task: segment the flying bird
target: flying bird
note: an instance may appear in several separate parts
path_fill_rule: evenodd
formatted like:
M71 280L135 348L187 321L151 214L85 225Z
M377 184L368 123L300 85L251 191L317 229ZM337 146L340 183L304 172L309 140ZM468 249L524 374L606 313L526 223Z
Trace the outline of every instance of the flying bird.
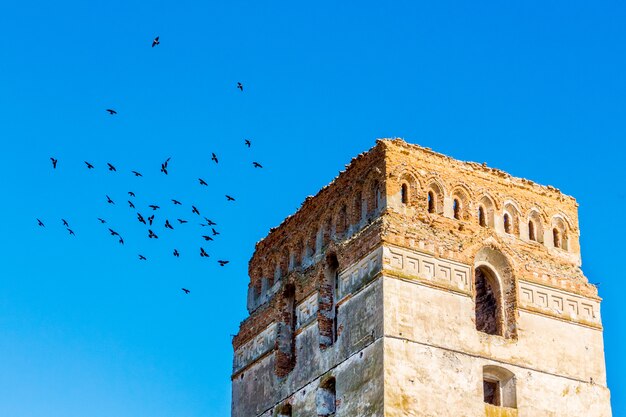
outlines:
M123 245L124 243L124 241L122 237L120 235L119 242L119 243Z
M134 197L136 196L134 192L130 191L129 190L128 194L130 197Z
M116 168L110 163L107 163L109 171L113 171L116 172Z
M208 226L215 225L216 225L218 224L209 219L205 217L204 216L205 221L206 221Z
M205 235L201 236L207 241L213 241L214 239L212 237Z
M230 262L227 260L218 260L218 264L219 262L220 266L224 266Z
M62 224L66 227L70 227L69 226L68 222L64 219L60 219L62 220Z
M67 228L67 229L69 233L69 235L71 235L75 236L75 235L74 231L69 228Z
M107 112L111 115L116 115L117 113L118 112L113 109L106 109Z
M106 194L107 202L110 204L115 204L113 200L107 195Z
M155 216L153 215L151 216L149 216L148 219L149 224L152 225L153 221Z
M208 184L201 178L199 178L199 181L200 185L208 186Z
M189 294L190 292L191 291L185 288L181 288L183 292L184 290L185 294Z
M149 228L149 233L148 237L152 239L153 238L158 239L158 236L150 229Z
M168 175L167 166L166 164L161 164L161 169L160 171L164 173L166 175Z
M200 213L198 209L196 207L192 205L192 213L194 213L198 215L200 215Z
M148 259L144 256L140 254L137 256L139 256L139 260L146 260Z
M245 142L244 142L247 147L249 148L251 147L251 143L250 140L246 139L245 138Z
M109 230L112 236L120 236L119 233L110 228L109 229Z
M44 223L40 220L38 219L36 219L38 223L39 226L41 227L45 227Z
M146 222L143 216L138 212L137 214L138 218L138 221L144 224L145 226Z
M83 162L86 164L86 165L88 169L92 169L95 167L92 164L86 161Z
M159 37L158 35L157 38L156 36L152 42L152 47L156 46L160 44Z
M177 219L181 225L182 224L189 222L186 220L180 219Z
M213 236L219 235L221 233L217 232L214 228L210 229L212 230Z
M180 255L177 249L174 249L173 254L175 257L179 257Z
M166 219L165 226L165 228L169 228L169 229L173 230L173 228L171 224L170 225L169 220Z
M174 205L181 205L183 204L179 201L175 199L170 200L172 201Z
M136 171L130 171L137 177L142 177L142 174Z
M149 207L153 209L155 211L160 208L158 205L149 205Z
M226 195L227 201L234 201L236 200L232 197L228 195Z
M52 157L50 157L51 163L52 161L53 169L56 169L57 164L58 160Z
M97 218L102 224L106 223L106 221L105 220L101 218Z
M203 257L209 257L208 253L201 247L200 250L200 256Z
M135 207L135 205L131 202L133 201L128 200L129 206L130 208L134 209Z
M243 91L243 86L241 82L238 82L237 84L237 88L241 90L240 91L244 92Z
M253 162L253 166L256 168L263 168L261 164L257 162Z
M211 160L213 160L216 164L218 163L218 159L215 153L212 153L212 157Z

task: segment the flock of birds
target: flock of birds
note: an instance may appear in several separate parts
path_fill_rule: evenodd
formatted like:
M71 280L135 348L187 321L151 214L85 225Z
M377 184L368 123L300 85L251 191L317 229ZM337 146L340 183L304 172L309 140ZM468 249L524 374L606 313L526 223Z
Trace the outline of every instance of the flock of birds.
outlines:
M136 196L133 191L128 191L129 198L127 202L130 209L135 210L137 217L137 221L146 227L148 239L159 239L159 237L152 228L156 224L155 213L148 216L142 215L137 208L136 204L133 200ZM216 223L210 219L201 215L200 211L195 205L191 205L191 215L199 216L205 221L200 226L209 228L210 232L201 236L206 241L213 241L220 233L215 229ZM119 232L110 227L107 227L111 236L117 238L119 244L124 245L124 239ZM62 218L61 222L68 232L70 236L77 236L67 220ZM165 160L161 165L160 170L164 175L168 175L168 164L172 157ZM208 259L209 255L203 247L199 247L199 253L200 257ZM59 160L51 156L50 159L53 169L57 169ZM107 161L107 169L111 172L117 172L117 168L111 163ZM164 224L164 228L174 230L172 223L166 218ZM161 207L155 204L146 206L154 212L159 211ZM84 161L85 166L89 170L95 169L95 165L88 161ZM220 259L216 262L222 267L226 266L229 262L229 260ZM118 114L115 109L110 108L105 110L110 116L114 116ZM215 153L211 153L211 160L216 164L220 163L218 157ZM181 218L175 218L179 225L187 224L189 220ZM105 195L107 204L115 205L115 202L109 195ZM235 198L227 193L225 197L228 202L236 202ZM159 35L152 42L152 48L160 44ZM172 204L176 206L184 206L181 202L175 199L171 199ZM208 187L208 183L203 178L198 178L199 184ZM39 227L46 228L44 223L41 219L36 218L37 223ZM174 248L172 254L176 258L180 257L180 253L178 249ZM254 168L264 168L259 162L253 161L252 164ZM245 139L243 144L249 149L251 146L251 140ZM139 261L147 261L148 258L142 254L138 254ZM141 172L132 170L131 173L136 177L142 177ZM243 93L243 84L238 82L236 88ZM105 219L98 217L97 220L102 224L108 223ZM186 288L180 288L185 294L189 294L190 290Z

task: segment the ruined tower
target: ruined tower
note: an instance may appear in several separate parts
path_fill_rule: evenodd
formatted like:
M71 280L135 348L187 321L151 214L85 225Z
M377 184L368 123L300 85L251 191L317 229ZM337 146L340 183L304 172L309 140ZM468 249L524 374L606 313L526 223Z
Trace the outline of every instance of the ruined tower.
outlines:
M399 140L379 140L374 148L352 160L345 171L257 244L249 266L248 316L234 340L232 417L275 416L398 417L402 416L455 417L503 416L554 417L611 417L610 396L606 383L600 304L596 288L589 284L581 269L577 201L558 191L480 164L462 162Z

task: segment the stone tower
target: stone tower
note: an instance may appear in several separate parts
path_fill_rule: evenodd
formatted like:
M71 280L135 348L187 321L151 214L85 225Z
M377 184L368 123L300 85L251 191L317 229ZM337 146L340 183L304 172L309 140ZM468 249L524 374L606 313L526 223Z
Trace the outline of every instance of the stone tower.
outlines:
M611 417L609 390L606 384L600 299L581 271L577 202L551 186L542 186L481 164L462 162L398 139L378 141L375 147L353 159L345 171L257 244L249 266L248 316L233 341L234 348L232 416L436 417L522 416L535 417Z

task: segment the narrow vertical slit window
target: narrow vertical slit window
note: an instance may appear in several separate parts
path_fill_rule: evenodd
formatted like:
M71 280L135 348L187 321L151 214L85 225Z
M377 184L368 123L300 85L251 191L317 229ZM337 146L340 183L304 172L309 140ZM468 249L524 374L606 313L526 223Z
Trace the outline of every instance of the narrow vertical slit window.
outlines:
M431 213L435 213L435 197L433 192L429 190L428 195L428 212Z
M403 204L408 204L409 200L408 191L408 187L406 183L403 183L401 189L401 200Z
M459 220L461 219L461 215L460 210L461 212L461 207L460 203L458 199L454 199L453 204L453 215L455 219Z
M508 213L505 213L504 216L504 229L507 234L511 234L512 232L512 228L511 221L510 217Z
M486 227L486 223L484 207L480 206L478 211L478 215L479 225L483 227Z
M534 241L536 241L536 235L534 222L531 219L528 224L529 234L529 240Z

